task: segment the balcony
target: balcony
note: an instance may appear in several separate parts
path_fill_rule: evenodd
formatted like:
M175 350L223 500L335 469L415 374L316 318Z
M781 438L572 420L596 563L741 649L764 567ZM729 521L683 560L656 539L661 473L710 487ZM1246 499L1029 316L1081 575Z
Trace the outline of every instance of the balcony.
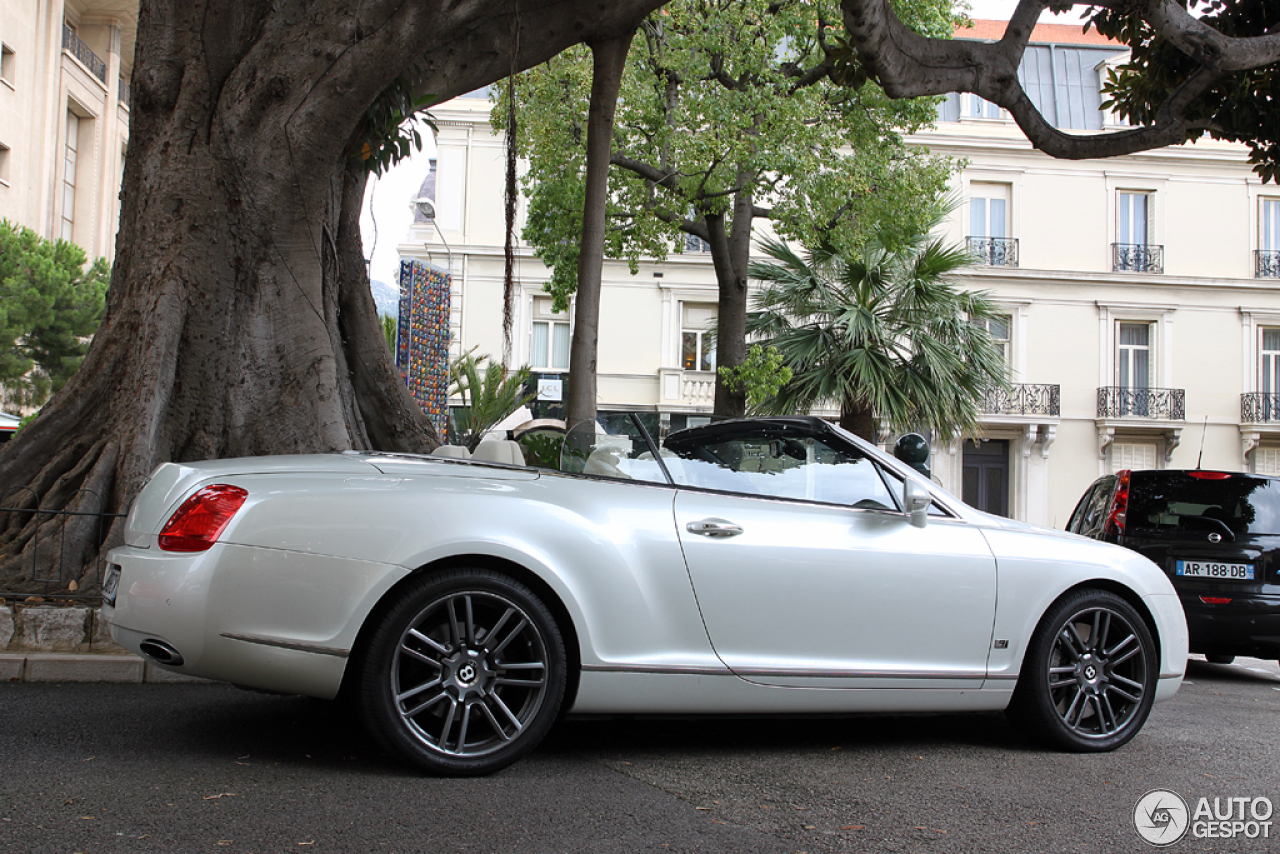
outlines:
M1280 394L1254 392L1241 395L1241 422L1250 424L1273 423L1280 423Z
M1055 384L1013 384L1009 390L995 388L986 390L980 403L981 413L995 415L1040 415L1056 417L1060 416L1060 387Z
M1113 251L1113 271L1120 272L1132 272L1163 273L1163 245L1113 243L1112 247Z
M1254 254L1255 260L1255 278L1280 278L1280 250L1256 250Z
M672 368L660 368L659 373L659 383L660 405L678 411L710 412L714 402L716 379L716 372L688 371Z
M1011 238L983 237L970 236L966 238L969 251L979 265L1018 267L1018 240Z
M72 27L64 25L63 36L63 49L71 53L77 59L95 76L105 85L107 82L107 63L99 57L78 37Z
M1097 391L1097 417L1101 419L1110 418L1127 418L1163 421L1185 421L1185 389L1175 389L1110 387L1100 387Z

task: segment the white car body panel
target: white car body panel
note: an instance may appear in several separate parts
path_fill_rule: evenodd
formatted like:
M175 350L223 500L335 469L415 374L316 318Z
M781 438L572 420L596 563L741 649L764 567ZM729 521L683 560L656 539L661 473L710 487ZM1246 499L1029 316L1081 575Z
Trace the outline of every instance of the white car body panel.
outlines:
M1161 661L1159 699L1176 692L1186 660L1186 628L1170 583L1155 566L1125 549L1001 520L973 511L892 460L876 457L883 467L925 486L952 515L914 528L903 513L752 497L458 460L371 454L337 454L162 465L136 502L127 522L126 544L109 557L122 570L119 597L103 609L118 642L138 652L147 640L164 641L183 655L182 672L257 688L335 697L359 632L375 609L410 574L441 563L519 567L517 577L544 586L564 614L580 672L574 712L820 712L997 709L1007 706L1029 638L1045 609L1072 587L1100 584L1130 593L1156 620ZM184 499L212 482L241 486L250 496L211 549L191 555L159 549L157 533ZM713 516L742 525L743 535L715 540L687 532L687 523Z
M976 527L944 518L922 528L913 527L901 513L808 504L741 496L688 492L677 497L677 526L711 641L723 660L738 674L753 682L801 687L979 688L984 681L995 613L996 584L994 556ZM689 533L688 525L704 518L721 518L742 526L744 533L725 540Z

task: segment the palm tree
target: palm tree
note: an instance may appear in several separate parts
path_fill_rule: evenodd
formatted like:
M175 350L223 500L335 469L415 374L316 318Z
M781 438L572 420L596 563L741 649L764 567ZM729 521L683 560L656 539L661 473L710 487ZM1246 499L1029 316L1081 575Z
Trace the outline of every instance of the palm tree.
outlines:
M529 365L511 371L486 355L476 356L472 348L450 364L451 393L462 397L462 406L454 408L451 415L450 438L454 443L464 445L473 452L487 432L513 412L536 397L536 393L527 393L524 388L530 374ZM480 364L487 361L487 364L481 372Z
M778 350L794 375L762 409L771 413L794 413L838 401L841 426L874 443L882 419L895 431L927 426L943 441L976 432L980 401L988 388L1008 386L1002 351L978 322L998 316L985 292L963 292L946 278L974 263L967 250L930 237L927 229L893 242L874 234L856 255L823 244L802 256L780 241L766 239L761 248L774 261L752 263L750 276L763 284L747 317L748 335Z

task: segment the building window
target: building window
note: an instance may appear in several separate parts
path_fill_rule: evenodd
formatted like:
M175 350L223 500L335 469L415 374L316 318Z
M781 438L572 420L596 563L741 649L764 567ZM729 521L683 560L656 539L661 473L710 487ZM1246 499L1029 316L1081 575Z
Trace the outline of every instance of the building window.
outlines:
M1008 315L997 315L991 318L971 321L976 325L987 331L1000 350L1002 359L1006 367L1012 364L1011 334L1012 318Z
M1132 323L1120 322L1118 327L1117 385L1127 389L1145 389L1150 387L1151 323Z
M687 253L710 253L711 249L710 243L698 236L690 234L685 234L685 247L684 251Z
M1163 271L1163 247L1154 244L1152 240L1152 193L1121 191L1118 198L1117 241L1114 245L1113 270L1159 273Z
M1147 323L1130 323L1120 322L1118 326L1116 369L1117 367L1117 386L1120 391L1120 415L1130 415L1147 416L1149 407L1151 352L1151 325Z
M64 167L62 193L60 238L67 241L73 241L76 193L76 180L79 128L80 118L68 110L66 121L66 130L64 152Z
M986 100L975 94L951 92L939 102L938 113L939 121L948 122L957 122L963 119L1002 119L1007 117L1001 106Z
M0 184L8 185L10 180L10 148L0 142Z
M681 363L684 370L713 372L716 368L715 351L711 341L711 331L714 327L718 310L716 304L684 303L682 307L682 346Z
M1280 328L1261 328L1259 379L1259 391L1268 395L1280 395Z
M998 119L1002 117L1002 107L975 94L970 93L965 96L966 115L973 118Z
M993 266L1017 266L1017 243L1009 237L1010 185L973 183L970 188L971 194L969 209L970 218L968 243L970 252L977 258L978 263Z
M1260 277L1280 277L1280 199L1262 197L1259 201L1259 234L1258 249L1255 261L1255 276Z
M1111 445L1111 469L1113 473L1123 470L1140 470L1157 468L1157 461L1158 449L1155 443L1124 443L1117 441Z
M0 80L6 83L12 87L15 86L16 60L15 52L7 45L0 43Z
M1149 243L1149 207L1150 195L1145 193L1121 192L1119 200L1120 208L1120 217L1118 223L1119 242L1128 244L1143 245Z
M531 328L531 344L530 363L533 368L544 370L567 370L569 366L570 344L570 326L566 315L552 311L552 300L548 297L535 297L533 301L533 318Z

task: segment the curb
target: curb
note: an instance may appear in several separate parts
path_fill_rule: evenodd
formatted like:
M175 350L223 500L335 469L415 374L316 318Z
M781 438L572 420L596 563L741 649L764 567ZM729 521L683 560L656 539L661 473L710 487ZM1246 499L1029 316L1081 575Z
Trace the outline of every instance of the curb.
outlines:
M96 683L208 683L208 680L172 673L131 653L119 654L32 653L0 653L0 682L51 683L91 682Z

